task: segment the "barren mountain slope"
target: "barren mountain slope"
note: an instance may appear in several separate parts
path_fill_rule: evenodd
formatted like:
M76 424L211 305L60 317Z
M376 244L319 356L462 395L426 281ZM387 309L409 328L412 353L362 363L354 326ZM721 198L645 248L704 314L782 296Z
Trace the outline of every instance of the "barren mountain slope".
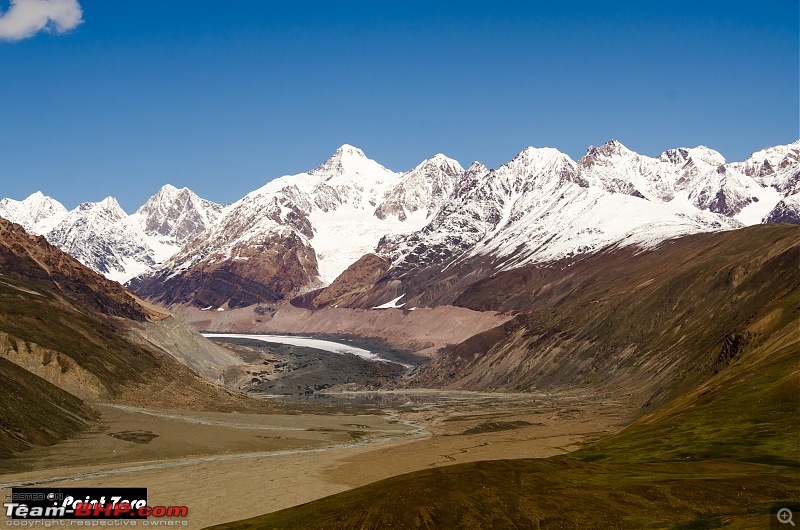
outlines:
M94 416L89 402L97 400L178 408L207 409L248 409L268 406L231 393L204 380L172 357L179 355L169 351L170 345L206 341L187 327L176 329L164 315L142 306L120 285L93 272L38 236L29 236L20 226L0 219L0 361L7 369L0 370L0 385L9 391L0 392L0 410L5 411L0 426L0 459L37 444L51 444L86 427ZM146 329L162 338L153 343L131 338L133 331ZM173 339L165 341L158 329L166 325Z
M797 306L790 306L800 287L800 227L785 225L760 225L736 231L688 236L663 243L659 248L643 251L625 247L541 268L531 266L503 273L471 285L454 303L476 310L519 310L517 319L469 340L436 359L420 376L419 384L478 389L495 388L515 390L555 388L570 385L590 385L621 389L651 404L661 403L703 382L770 337L752 325L756 316L775 305L776 317L782 326L797 326Z

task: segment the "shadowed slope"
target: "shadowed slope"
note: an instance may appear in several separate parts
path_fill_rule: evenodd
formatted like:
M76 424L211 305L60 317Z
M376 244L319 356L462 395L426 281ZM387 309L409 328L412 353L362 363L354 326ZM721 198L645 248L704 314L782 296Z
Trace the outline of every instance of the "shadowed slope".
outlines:
M34 445L50 445L63 437L77 433L86 427L97 415L79 399L5 359L0 357L0 408L3 412L0 422L0 459L7 458Z
M34 283L43 287L57 291L77 300L86 308L112 316L118 316L140 321L145 320L148 314L119 283L109 280L87 268L78 261L51 244L42 236L31 236L19 225L0 218L0 273L4 276Z
M515 320L460 344L431 363L420 376L418 384L475 389L503 388L507 390L550 389L574 385L611 387L640 398L652 407L691 390L728 366L740 356L762 344L783 327L797 325L797 303L793 297L800 287L800 228L786 225L772 225L714 234L699 234L666 242L658 249L636 253L632 248L606 252L569 263L560 263L544 268L531 267L509 271L473 285L459 297L458 304L477 310L522 310ZM754 325L766 310L775 323Z

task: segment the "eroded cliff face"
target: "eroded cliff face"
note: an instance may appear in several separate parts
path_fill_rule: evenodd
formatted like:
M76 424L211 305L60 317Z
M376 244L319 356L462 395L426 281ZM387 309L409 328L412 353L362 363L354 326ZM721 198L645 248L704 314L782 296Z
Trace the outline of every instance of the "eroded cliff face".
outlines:
M147 322L130 326L126 332L126 336L135 343L154 348L169 355L209 381L219 384L223 384L223 374L227 368L243 364L242 360L232 355L230 351L206 339L179 317L173 316L169 316L156 322Z
M18 338L4 332L0 332L0 356L57 387L83 400L96 400L107 396L107 389L97 377L86 370L68 356L57 351Z

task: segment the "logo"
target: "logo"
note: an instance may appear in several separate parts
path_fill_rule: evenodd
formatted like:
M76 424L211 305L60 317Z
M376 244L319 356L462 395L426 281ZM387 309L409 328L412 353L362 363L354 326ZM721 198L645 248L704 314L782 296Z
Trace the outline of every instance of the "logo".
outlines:
M147 497L147 488L12 488L11 501L3 503L5 515L13 519L124 519L133 520L168 517L186 517L189 509L185 506L148 506Z

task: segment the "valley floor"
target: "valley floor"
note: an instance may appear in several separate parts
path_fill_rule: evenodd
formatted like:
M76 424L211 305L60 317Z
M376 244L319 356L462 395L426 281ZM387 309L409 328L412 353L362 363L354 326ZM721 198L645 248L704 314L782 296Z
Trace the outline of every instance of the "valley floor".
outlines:
M557 394L512 394L417 390L330 395L332 400L350 404L356 396L363 405L338 404L311 414L252 414L149 409L97 403L102 416L93 431L54 446L37 448L5 464L0 475L0 495L6 495L13 486L35 485L89 487L148 487L149 505L188 505L187 528L199 528L283 509L403 473L466 462L515 458L548 457L576 450L581 442L621 430L631 413L625 403L579 392Z

